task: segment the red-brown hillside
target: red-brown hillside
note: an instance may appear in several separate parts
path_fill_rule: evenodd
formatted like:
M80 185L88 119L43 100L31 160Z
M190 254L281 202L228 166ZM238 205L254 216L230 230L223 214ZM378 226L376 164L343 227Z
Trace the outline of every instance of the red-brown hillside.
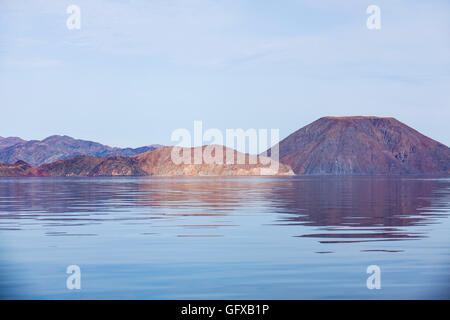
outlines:
M21 176L29 176L33 175L32 171L33 167L27 163L23 161L17 161L16 163L12 164L8 164L0 163L0 177Z
M270 169L270 164L260 160L264 157L251 156L240 153L235 150L219 146L215 147L222 148L223 154L223 159L221 163L209 163L194 164L194 151L201 149L202 152L208 147L187 148L183 149L191 153L191 164L180 163L176 165L171 158L171 154L174 147L163 147L153 150L131 157L114 156L106 158L102 158L86 156L79 156L69 159L61 160L35 168L29 166L28 171L14 171L5 164L5 173L12 175L16 172L17 175L50 176L144 176L148 175L161 176L177 176L181 175L204 176L253 175L294 175L293 171L288 166L280 164L274 171ZM226 155L227 149L233 156L234 164L226 164ZM244 158L244 162L241 164L237 161L238 154ZM2 171L0 165L0 176ZM249 161L251 157L253 161Z
M450 174L450 148L423 135L394 118L385 118L356 116L358 117L327 117L321 118L293 133L279 143L280 162L291 166L296 174L328 174L337 175L360 174Z

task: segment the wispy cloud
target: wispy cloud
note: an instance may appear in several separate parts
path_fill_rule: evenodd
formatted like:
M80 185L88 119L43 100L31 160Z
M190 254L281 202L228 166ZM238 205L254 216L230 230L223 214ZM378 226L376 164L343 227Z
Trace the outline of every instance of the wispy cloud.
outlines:
M20 13L22 19L29 19L34 26L34 43L28 42L30 47L39 47L41 38L50 43L49 50L71 50L75 48L97 53L154 56L161 56L176 64L223 67L260 63L262 67L273 62L294 63L309 68L326 66L330 68L363 65L367 68L376 59L376 68L384 67L390 69L394 65L407 70L407 64L414 64L416 69L444 63L448 64L450 60L450 44L442 40L447 36L450 15L444 11L449 7L438 1L432 5L399 1L381 1L384 27L378 33L369 31L365 28L365 6L359 1L334 2L330 1L304 1L306 6L319 8L324 14L322 25L330 25L316 30L312 27L309 32L289 32L285 34L270 34L264 25L265 21L258 21L259 25L252 25L254 20L248 18L248 12L242 11L238 2L221 2L210 0L134 1L78 0L82 15L82 29L72 32L65 28L66 13L64 3L55 5L53 1L40 0L37 4L20 1L6 3ZM43 11L50 17L52 22L43 25L35 15ZM344 23L335 24L333 15L342 15L352 17ZM11 40L5 44L11 45L20 41Z

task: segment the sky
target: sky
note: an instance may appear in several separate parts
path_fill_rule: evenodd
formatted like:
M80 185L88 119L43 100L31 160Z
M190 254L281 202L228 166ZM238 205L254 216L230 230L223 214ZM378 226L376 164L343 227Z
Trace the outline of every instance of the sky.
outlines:
M68 1L42 0L0 0L0 136L19 136L25 139L42 139L55 133L121 147L135 147L157 143L171 145L171 133L178 128L193 130L194 120L202 120L204 128L280 129L281 139L322 116L374 115L394 117L430 137L449 146L450 140L450 1L380 0L314 0L258 1L240 0L72 0ZM368 5L379 5L381 12L381 30L369 30L366 25ZM67 7L73 4L80 8L81 29L67 29Z

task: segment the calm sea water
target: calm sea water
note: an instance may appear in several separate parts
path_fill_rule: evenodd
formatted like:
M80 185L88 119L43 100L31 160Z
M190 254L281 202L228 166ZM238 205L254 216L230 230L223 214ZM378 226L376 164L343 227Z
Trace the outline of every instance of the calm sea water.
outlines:
M450 178L416 177L391 178L381 177L287 177L273 178L251 177L213 178L0 178L0 294L2 298L77 299L342 299L350 298L371 299L450 298ZM81 269L81 290L67 290L66 285L66 267L77 264ZM381 270L381 289L368 290L366 267L377 264Z

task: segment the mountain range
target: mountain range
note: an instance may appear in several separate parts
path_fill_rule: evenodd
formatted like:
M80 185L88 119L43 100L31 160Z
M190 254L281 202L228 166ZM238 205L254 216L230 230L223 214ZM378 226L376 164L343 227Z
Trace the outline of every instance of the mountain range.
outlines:
M54 135L41 140L34 140L26 141L16 137L0 138L0 163L12 164L20 160L24 161L34 166L40 166L40 165L74 157L80 155L99 157L107 157L115 155L122 156L131 156L161 147L161 145L151 145L138 148L115 148L95 142L77 139L67 136Z
M450 148L422 134L393 118L355 116L353 117L323 117L298 130L279 142L279 171L271 174L278 175L395 175L418 174L450 175ZM192 175L196 176L211 175L215 176L230 175L256 175L267 174L268 167L263 165L259 160L272 153L272 148L258 156L244 155L235 150L223 147L223 153L231 152L234 157L243 156L246 160L245 164L215 164L176 164L172 162L171 155L174 147L166 147L155 145L138 148L113 148L94 142L74 139L66 136L52 136L41 141L25 141L19 138L0 138L0 166L0 176L113 176L122 175L135 176L154 175L159 176ZM192 154L199 148L206 149L205 147L187 148ZM251 163L249 159L257 160Z
M26 142L26 141L18 137L9 137L5 138L0 136L0 150L7 147L22 143Z

